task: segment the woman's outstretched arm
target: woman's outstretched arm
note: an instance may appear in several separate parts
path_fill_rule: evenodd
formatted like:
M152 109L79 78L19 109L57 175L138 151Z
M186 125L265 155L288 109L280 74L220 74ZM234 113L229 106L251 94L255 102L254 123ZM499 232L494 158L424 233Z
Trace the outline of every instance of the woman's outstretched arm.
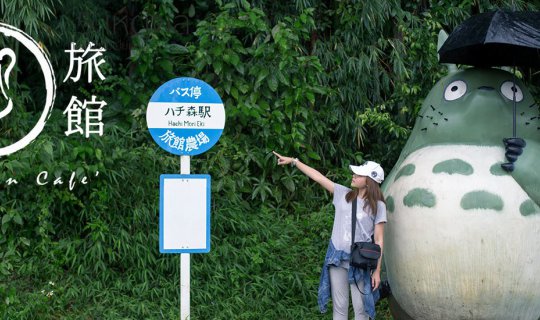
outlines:
M318 171L301 162L298 159L289 157L282 156L274 151L273 150L274 155L278 158L278 165L282 165L293 164L302 172L307 176L318 183L327 190L332 193L334 192L334 183L329 179Z

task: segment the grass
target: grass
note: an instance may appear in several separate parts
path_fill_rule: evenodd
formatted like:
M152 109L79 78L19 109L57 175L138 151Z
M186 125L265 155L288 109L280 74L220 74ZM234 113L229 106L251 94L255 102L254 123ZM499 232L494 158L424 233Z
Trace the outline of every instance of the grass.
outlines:
M217 209L212 214L212 251L207 254L193 254L191 260L191 319L277 319L332 319L331 304L327 313L320 314L317 304L317 290L324 256L331 231L333 207L329 204L316 210L298 205L298 214L289 214L282 209L264 207L248 212L226 206ZM179 256L156 254L156 258L140 257L143 262L121 266L109 266L103 271L93 271L94 262L90 258L83 261L83 266L71 266L58 262L58 255L44 259L33 255L26 263L34 266L26 271L12 274L0 284L0 297L3 301L3 319L179 319ZM378 319L391 319L387 301L383 300L377 305ZM131 246L150 246L158 251L158 243L141 243L145 240L134 231ZM147 232L156 233L158 228L153 228ZM158 239L152 233L148 239ZM14 292L9 293L9 288L15 288ZM145 250L135 251L144 254Z

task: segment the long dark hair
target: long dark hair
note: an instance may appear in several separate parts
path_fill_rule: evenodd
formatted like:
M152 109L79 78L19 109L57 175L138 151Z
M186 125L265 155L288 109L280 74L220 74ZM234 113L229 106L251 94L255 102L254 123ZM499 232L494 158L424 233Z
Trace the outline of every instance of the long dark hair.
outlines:
M377 215L377 202L381 201L385 203L384 197L379 185L379 184L370 178L366 178L366 188L367 186L366 192L364 198L366 200L363 207L364 211L371 213L373 215ZM345 198L348 203L355 199L359 194L359 190L356 188L354 188L346 194Z

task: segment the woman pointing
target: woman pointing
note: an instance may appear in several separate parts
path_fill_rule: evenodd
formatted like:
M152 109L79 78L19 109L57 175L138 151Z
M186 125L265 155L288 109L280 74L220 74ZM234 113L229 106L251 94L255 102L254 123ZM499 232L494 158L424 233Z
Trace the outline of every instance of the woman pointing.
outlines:
M381 268L382 254L378 261L376 269L371 272L349 266L352 231L352 203L356 198L357 202L355 242L374 242L383 248L384 226L387 220L386 215L386 207L383 195L379 185L384 179L384 171L378 163L369 161L359 166L350 166L352 173L352 179L349 187L335 183L316 170L303 163L296 158L286 157L274 152L279 165L291 165L319 184L333 195L333 202L335 209L333 228L322 271L318 294L318 300L320 311L325 312L327 303L331 296L333 303L333 320L348 320L349 294L350 291L356 320L375 318L375 303L379 296L378 290L381 280Z

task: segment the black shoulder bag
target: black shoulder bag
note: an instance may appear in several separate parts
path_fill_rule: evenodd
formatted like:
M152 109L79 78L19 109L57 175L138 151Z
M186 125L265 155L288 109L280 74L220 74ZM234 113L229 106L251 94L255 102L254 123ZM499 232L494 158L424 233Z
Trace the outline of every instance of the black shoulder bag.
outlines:
M378 261L381 255L381 249L379 245L372 242L354 242L355 238L356 220L357 203L357 199L354 199L352 206L352 227L351 250L350 265L354 267L360 268L368 271L368 272L377 268Z

